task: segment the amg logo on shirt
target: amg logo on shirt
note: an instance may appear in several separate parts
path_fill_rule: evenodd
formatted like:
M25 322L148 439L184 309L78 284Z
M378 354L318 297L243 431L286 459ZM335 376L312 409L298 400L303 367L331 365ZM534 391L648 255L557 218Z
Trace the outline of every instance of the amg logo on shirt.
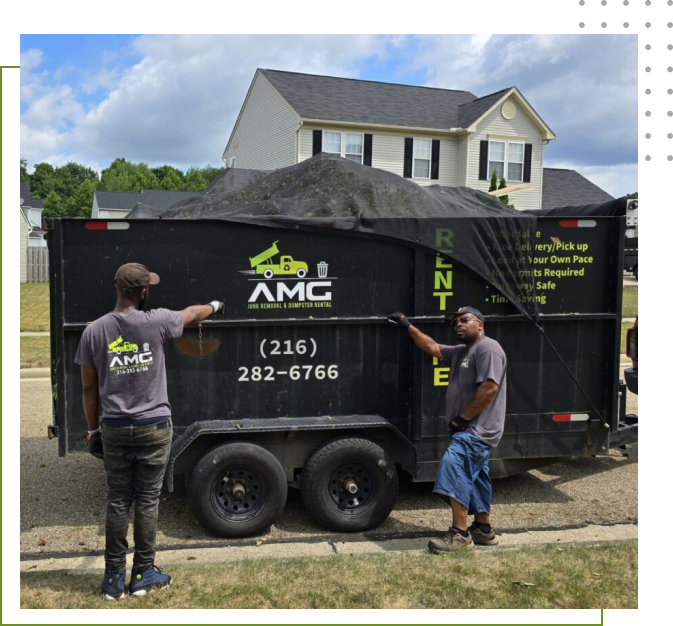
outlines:
M142 344L142 352L137 344L125 340L120 336L108 345L108 355L113 355L109 365L110 372L114 371L119 374L134 373L148 370L149 366L153 365L153 355L148 343Z
M461 363L461 368L469 368L469 357L465 357Z

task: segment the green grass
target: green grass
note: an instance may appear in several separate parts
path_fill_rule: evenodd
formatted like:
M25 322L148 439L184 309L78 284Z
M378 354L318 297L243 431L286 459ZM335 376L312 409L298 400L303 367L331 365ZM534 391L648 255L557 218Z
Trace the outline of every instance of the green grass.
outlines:
M100 608L229 608L321 608L338 609L371 608L399 609L410 608L498 608L502 609L595 608L638 608L637 568L637 541L589 546L551 546L508 551L472 551L446 556L421 552L362 556L342 555L321 558L255 559L231 563L167 567L175 581L170 588L141 598L127 597L117 602L104 601L97 592L102 573L65 572L21 573L21 609Z
M20 368L27 368L49 367L50 363L50 336L25 336L20 338Z
M20 287L20 314L21 318L20 331L48 331L50 326L49 321L49 287L48 283L23 283Z
M638 289L630 289L623 292L622 317L635 318L638 314Z

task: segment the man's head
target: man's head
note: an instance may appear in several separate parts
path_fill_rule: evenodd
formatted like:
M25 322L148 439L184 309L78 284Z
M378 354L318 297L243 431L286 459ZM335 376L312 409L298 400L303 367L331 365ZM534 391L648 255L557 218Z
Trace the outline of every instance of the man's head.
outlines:
M466 344L471 344L484 335L484 316L480 311L472 307L460 307L457 311L450 314L449 322L453 329L460 342Z
M159 283L160 279L158 275L149 271L145 266L139 263L126 263L118 268L114 278L114 282L117 289L118 295L132 301L137 304L139 308L143 308L142 304L146 301L150 285L155 285Z

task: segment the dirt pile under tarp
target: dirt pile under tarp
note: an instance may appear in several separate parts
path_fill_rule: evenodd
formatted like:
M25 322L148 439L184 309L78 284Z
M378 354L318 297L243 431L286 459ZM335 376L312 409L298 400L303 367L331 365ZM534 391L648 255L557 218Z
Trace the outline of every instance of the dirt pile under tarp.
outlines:
M369 233L381 237L400 239L444 256L474 272L503 294L519 312L530 318L536 318L538 314L532 268L532 255L525 252L535 230L536 218L516 211L485 193L465 187L420 186L393 173L359 164L337 156L323 153L296 165L274 171L241 187L228 190L220 177L200 196L183 200L163 212L159 219L217 219L259 224L282 228L304 228L329 227ZM150 207L140 207L126 218L156 217Z
M176 203L162 214L162 218L225 218L242 215L329 218L419 217L488 216L517 215L516 211L507 207L491 196L466 187L442 188L437 186L422 187L391 172L361 165L337 156L322 153L299 164L278 170L256 179L244 187L231 189L221 183L227 174L217 178L203 195Z

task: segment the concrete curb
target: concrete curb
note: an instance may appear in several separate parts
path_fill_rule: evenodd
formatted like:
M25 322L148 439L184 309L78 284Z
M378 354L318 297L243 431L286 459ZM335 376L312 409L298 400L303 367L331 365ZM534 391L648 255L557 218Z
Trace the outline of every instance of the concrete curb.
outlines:
M338 555L364 555L409 552L426 553L428 538L423 538L342 542L333 540L314 543L280 543L241 547L215 547L157 551L157 562L160 566L234 562L249 559L271 558L328 557ZM638 526L634 524L621 524L608 527L593 525L571 530L567 529L509 533L499 534L499 546L475 546L475 550L482 554L531 546L553 545L561 546L604 543L638 539ZM64 570L69 571L95 570L100 572L103 568L103 557L99 555L78 557L31 559L20 562L20 572L38 572ZM127 570L132 568L132 554L127 556Z

